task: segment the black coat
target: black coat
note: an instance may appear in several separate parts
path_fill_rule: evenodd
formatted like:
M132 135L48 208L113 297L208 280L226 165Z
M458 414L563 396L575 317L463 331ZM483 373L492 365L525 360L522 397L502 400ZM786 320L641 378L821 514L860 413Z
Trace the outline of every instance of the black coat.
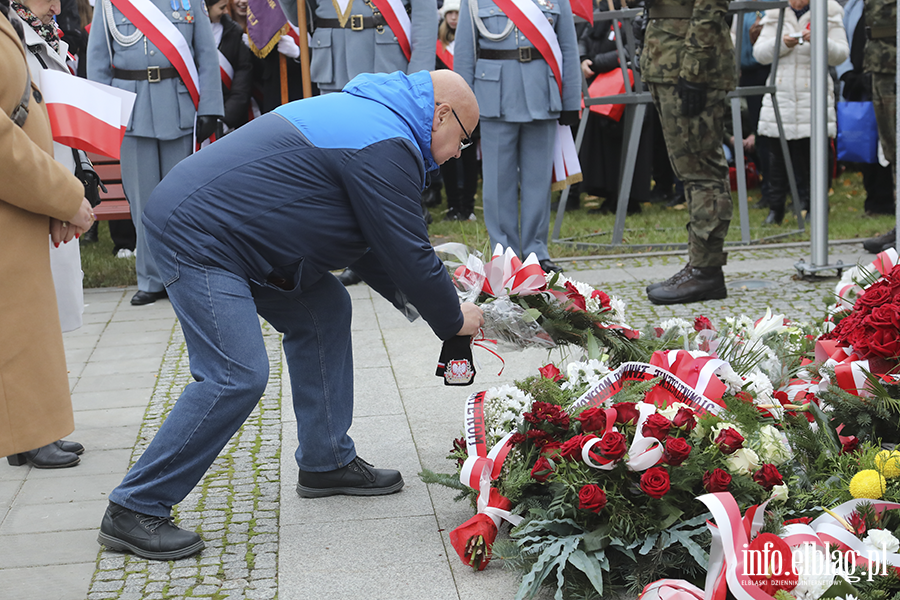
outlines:
M224 121L230 128L236 128L248 121L248 111L253 81L253 68L250 51L242 40L243 31L229 16L223 15L220 20L223 27L223 34L218 49L227 59L234 69L231 90L227 88L223 82L222 87L224 102Z

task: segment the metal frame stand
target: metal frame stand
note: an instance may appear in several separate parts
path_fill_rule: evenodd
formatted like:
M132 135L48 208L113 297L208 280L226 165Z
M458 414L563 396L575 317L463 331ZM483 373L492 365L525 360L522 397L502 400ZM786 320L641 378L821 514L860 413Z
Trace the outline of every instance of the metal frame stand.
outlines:
M576 241L580 238L608 235L609 231L561 239L560 234L570 187L565 187L560 198L551 241L584 249L625 247L635 249L687 248L687 243L659 244L622 244L625 221L642 127L648 104L652 102L651 94L644 89L638 69L633 69L634 83L632 87L627 71L627 63L619 23L624 22L628 28L643 9L638 8L612 11L595 12L594 21L613 20L620 67L625 84L625 94L593 98L589 94L587 83L583 80L584 106L575 141L576 148L581 149L590 106L608 104L624 104L625 134L623 141L619 188L615 223L610 244ZM732 111L732 121L736 140L743 139L740 117L740 97L771 94L785 160L798 228L789 232L754 240L750 238L745 162L742 144L735 143L735 160L738 182L739 216L741 224L742 241L725 243L730 246L750 244L804 232L804 225L799 204L799 197L776 96L775 78L777 73L778 56L776 52L767 86L739 87L728 95ZM743 0L729 3L729 11L740 14L758 10L760 6L758 2ZM777 34L780 38L787 1L766 2L766 9L780 9ZM739 70L741 37L739 35L735 54L736 66ZM628 36L629 56L635 56L634 40Z

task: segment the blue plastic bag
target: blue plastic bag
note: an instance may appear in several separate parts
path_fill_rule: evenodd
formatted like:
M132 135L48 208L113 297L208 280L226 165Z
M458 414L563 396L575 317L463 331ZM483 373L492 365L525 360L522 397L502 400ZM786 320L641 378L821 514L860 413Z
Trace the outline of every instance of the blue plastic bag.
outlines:
M836 106L837 112L837 160L845 162L870 163L877 163L878 131L873 104L870 100L865 102L838 102Z

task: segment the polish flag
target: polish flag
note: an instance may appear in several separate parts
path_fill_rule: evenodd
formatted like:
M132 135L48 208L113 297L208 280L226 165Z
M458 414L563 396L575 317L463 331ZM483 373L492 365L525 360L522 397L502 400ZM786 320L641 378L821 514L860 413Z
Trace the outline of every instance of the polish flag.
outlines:
M41 90L47 106L54 141L64 145L118 159L120 155L120 148L136 97L134 93L77 77L58 71L45 70L41 74Z

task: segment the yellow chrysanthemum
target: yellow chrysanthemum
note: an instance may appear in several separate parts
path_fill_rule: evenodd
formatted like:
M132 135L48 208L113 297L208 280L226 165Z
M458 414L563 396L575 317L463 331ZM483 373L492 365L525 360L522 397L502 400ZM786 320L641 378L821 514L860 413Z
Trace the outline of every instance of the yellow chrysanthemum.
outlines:
M878 471L871 469L867 469L858 472L851 480L849 487L849 491L854 498L859 498L878 499L882 498L886 484L886 480Z
M876 468L885 478L889 479L900 476L900 451L895 450L891 451L883 450L876 454L874 461Z

